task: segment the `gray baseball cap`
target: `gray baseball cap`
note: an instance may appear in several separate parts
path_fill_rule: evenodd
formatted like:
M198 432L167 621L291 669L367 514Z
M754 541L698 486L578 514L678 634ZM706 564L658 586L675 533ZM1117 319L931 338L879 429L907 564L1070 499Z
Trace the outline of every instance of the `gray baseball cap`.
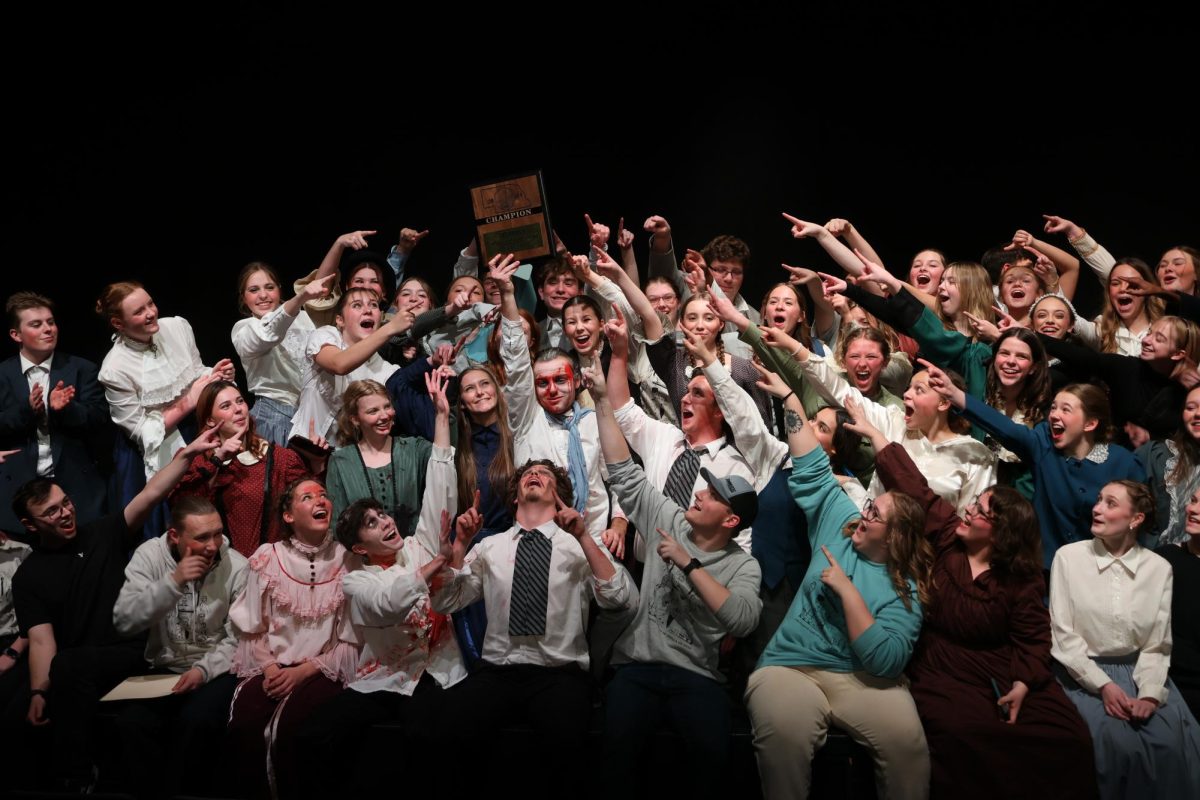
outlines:
M740 518L736 530L740 531L752 525L757 514L758 508L757 492L747 480L737 475L722 477L715 476L706 468L702 468L700 472L712 491Z

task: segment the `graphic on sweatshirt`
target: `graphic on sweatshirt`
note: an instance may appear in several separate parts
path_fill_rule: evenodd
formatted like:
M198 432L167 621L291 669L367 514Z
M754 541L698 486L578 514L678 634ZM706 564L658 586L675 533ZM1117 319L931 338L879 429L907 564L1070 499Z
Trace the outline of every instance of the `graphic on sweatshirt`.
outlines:
M199 596L194 591L185 591L178 601L174 613L167 617L167 631L170 641L177 644L214 645L219 641L221 631L209 632L207 614L202 605L198 605Z
M693 623L693 600L691 587L680 586L674 577L678 570L667 569L655 586L648 612L648 616L664 634L689 646L693 645L695 638L692 631Z

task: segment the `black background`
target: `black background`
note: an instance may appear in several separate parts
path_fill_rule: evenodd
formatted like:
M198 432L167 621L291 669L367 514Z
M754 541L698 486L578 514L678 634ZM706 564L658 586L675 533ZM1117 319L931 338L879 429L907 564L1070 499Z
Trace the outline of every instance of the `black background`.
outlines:
M63 348L100 362L109 345L107 332L90 311L103 284L128 277L144 281L164 314L189 318L207 364L233 354L228 335L236 316L234 276L252 258L272 262L287 281L315 267L338 233L375 228L377 249L386 250L402 225L432 230L409 264L443 291L456 253L472 233L466 185L530 168L543 169L555 226L570 248L581 251L587 238L581 215L638 228L649 214L662 213L673 225L677 247L699 247L718 232L739 235L751 245L753 259L745 293L752 303L781 275L780 260L824 269L831 265L816 243L792 241L780 210L823 222L836 215L852 219L895 270L923 246L938 246L952 259L974 259L1021 227L1040 233L1041 213L1061 213L1089 229L1117 255L1137 254L1153 263L1171 244L1197 243L1196 40L1188 22L1142 4L1107 18L1058 4L1019 4L985 16L958 3L873 10L847 4L775 11L723 7L660 11L579 5L540 10L508 5L482 16L465 6L296 12L293 8L259 3L77 11L53 8L7 21L4 292L35 288L58 301ZM1096 281L1081 280L1083 308L1095 312Z

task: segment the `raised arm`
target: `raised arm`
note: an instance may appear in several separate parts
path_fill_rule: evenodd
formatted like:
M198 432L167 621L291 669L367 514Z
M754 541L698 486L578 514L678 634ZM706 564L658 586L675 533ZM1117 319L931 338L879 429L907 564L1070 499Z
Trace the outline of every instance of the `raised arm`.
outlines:
M147 481L145 486L127 505L124 510L124 516L127 528L132 531L141 528L153 507L166 498L171 490L183 477L194 455L215 449L220 443L220 427L205 428L194 440L175 454L171 462L161 469Z
M883 260L864 237L850 221L842 218L833 218L823 227L836 237L844 238L847 245L850 249L860 252L868 259L877 264L884 266Z
M832 304L825 295L820 276L817 272L804 268L780 264L789 274L789 282L796 286L803 286L813 302L814 312L811 324L813 335L817 338L823 338L832 328L835 323L836 315Z
M318 366L330 373L341 376L348 374L366 362L394 336L401 334L413 324L414 318L410 312L400 312L386 321L365 338L342 350L332 345L323 346L314 356L314 360Z
M1086 231L1068 219L1053 215L1042 215L1045 221L1044 228L1045 233L1063 233L1073 248L1092 270L1102 285L1106 285L1111 272L1116 263L1115 258L1101 245L1088 235Z
M346 249L359 250L366 248L368 244L366 237L374 235L377 231L371 230L362 230L340 235L333 243L318 268L314 281L338 273L342 256Z

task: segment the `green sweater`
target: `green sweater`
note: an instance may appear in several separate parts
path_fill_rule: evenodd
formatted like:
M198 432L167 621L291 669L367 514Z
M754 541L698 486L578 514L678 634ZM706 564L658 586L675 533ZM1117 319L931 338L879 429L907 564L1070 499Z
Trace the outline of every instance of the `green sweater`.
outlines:
M326 477L326 489L333 506L331 531L335 530L340 513L356 500L372 497L380 502L388 514L395 516L398 509L408 519L396 519L397 526L403 535L411 535L415 530L424 492L426 468L432 447L428 440L416 437L395 437L392 441L392 464L376 468L365 467L356 443L339 448L330 456Z

